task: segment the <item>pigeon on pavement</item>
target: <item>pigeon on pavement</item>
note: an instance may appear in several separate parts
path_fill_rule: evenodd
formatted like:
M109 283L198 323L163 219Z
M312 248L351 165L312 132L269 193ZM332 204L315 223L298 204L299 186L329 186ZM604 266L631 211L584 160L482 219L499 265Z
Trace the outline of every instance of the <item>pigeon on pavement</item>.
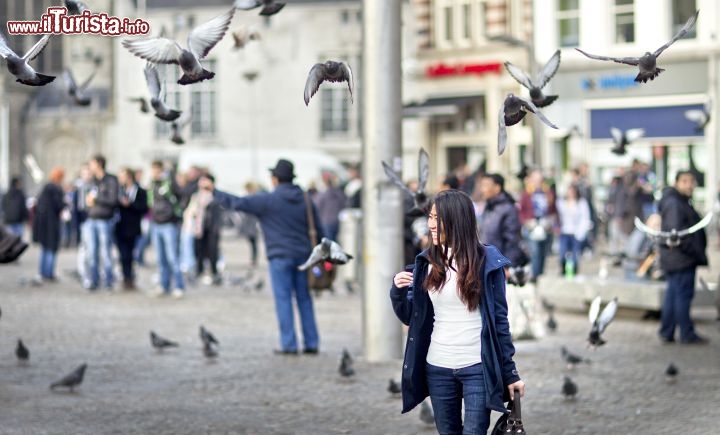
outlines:
M85 372L87 367L87 363L84 363L78 367L70 373L58 381L55 382L50 385L50 389L53 390L59 387L65 387L69 388L72 393L75 387L79 386L83 381Z
M562 386L562 393L566 400L575 399L578 392L578 388L576 384L572 380L572 379L567 376L564 377L564 382Z
M565 346L561 346L561 353L563 358L566 362L569 369L575 368L575 365L585 362L585 363L590 364L590 359L585 359L578 355L570 352Z
M618 306L618 297L613 298L600 313L601 297L597 296L591 304L589 311L589 320L592 325L588 340L593 349L606 343L601 337L602 334L615 317Z
M540 72L533 81L526 72L509 62L505 62L504 65L511 76L530 91L531 100L536 107L540 108L548 106L558 98L558 95L547 96L542 93L542 88L546 86L549 81L554 75L558 69L560 64L560 50L556 50Z
M21 57L19 56L10 48L6 39L2 33L0 33L0 56L5 60L8 71L16 77L16 82L31 86L43 86L53 81L56 77L37 73L27 62L34 60L43 50L46 46L51 35L47 34L42 37L30 50Z
M209 344L219 345L219 341L215 338L215 336L202 325L199 328L199 334L200 338L204 344L210 343Z
M353 258L350 254L345 253L342 248L338 243L327 238L323 237L320 243L314 247L308 259L302 265L298 266L298 270L302 271L306 270L319 263L327 261L333 264L343 265Z
M175 40L162 37L132 40L123 40L122 45L135 55L152 63L173 64L178 64L184 73L176 83L183 85L194 83L213 78L215 74L203 68L200 59L204 59L212 49L223 37L228 29L236 8L231 8L230 10L192 29L187 38L187 49L180 46Z
M672 363L670 363L665 370L666 382L670 383L674 383L677 379L677 375L679 374L679 371L677 367Z
M430 198L426 190L427 184L429 177L429 155L422 147L419 152L418 161L418 188L416 192L411 191L403 181L398 173L386 162L381 162L386 175L392 183L399 187L413 198L414 204L411 214L426 213Z
M646 52L640 57L622 57L622 58L602 56L590 54L578 48L575 49L585 56L592 59L615 62L639 67L639 72L634 81L645 83L649 80L652 80L665 70L657 67L657 59L663 51L672 45L676 41L681 38L694 27L699 13L697 10L688 20L685 24L672 39L652 53Z
M218 357L218 352L210 342L204 342L203 347L203 353L206 358L211 359Z
M169 347L177 347L180 345L176 342L174 342L161 337L152 331L150 331L150 335L151 341L152 346L159 351L161 351Z
M304 93L304 99L306 106L309 104L310 100L318 90L323 81L336 82L347 82L348 89L350 93L351 103L353 100L353 94L354 84L352 71L349 65L345 62L340 62L328 60L325 62L316 64L311 68L307 78Z
M395 380L391 379L390 379L388 384L387 391L393 395L397 395L402 393L401 387Z
M27 363L29 360L30 355L29 351L21 339L18 339L15 351L15 354L17 358L19 363Z
M506 127L514 125L520 122L528 112L535 114L541 121L552 128L556 129L559 128L546 118L532 102L516 95L509 93L503 103L498 116L498 154L503 154L505 150L507 141L507 134Z

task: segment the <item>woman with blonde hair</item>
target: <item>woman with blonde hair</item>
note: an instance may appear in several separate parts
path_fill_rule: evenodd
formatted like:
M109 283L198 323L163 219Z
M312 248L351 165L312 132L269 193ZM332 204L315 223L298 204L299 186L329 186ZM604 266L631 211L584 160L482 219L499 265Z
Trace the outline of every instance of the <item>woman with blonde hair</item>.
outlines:
M33 223L33 241L40 244L41 248L39 271L41 280L52 282L56 281L55 270L56 258L60 243L61 233L61 212L66 206L62 184L65 173L63 167L54 167L49 174L49 181L43 188L37 199L35 216Z

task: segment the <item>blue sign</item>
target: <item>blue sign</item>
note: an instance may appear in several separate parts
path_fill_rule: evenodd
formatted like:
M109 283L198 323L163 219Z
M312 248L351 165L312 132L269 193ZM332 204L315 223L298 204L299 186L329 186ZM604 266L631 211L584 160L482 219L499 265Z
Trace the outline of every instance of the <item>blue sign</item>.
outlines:
M694 109L703 110L703 104L686 105L630 108L594 109L590 110L590 133L592 139L611 139L610 128L615 127L623 131L632 128L645 128L645 138L692 137L703 137L703 132L697 129L697 124L685 118L685 111Z
M610 90L614 89L618 90L622 90L638 86L639 82L635 82L635 74L613 74L597 77L599 78L589 77L581 80L580 86L584 91L605 90Z

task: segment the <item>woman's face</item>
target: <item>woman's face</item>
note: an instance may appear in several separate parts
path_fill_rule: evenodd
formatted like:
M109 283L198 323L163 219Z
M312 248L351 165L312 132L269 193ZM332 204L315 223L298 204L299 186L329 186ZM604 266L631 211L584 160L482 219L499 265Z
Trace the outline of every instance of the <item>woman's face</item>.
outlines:
M437 214L435 205L433 205L428 216L428 228L430 232L431 239L434 245L438 245L440 243L445 241L444 235L440 234L440 231Z

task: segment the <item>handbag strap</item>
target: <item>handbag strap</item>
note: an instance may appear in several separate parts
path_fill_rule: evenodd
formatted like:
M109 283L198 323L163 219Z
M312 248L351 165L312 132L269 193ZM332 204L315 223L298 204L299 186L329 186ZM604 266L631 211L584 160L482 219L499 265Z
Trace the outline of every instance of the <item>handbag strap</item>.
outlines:
M309 196L306 191L303 193L306 205L306 211L308 226L308 233L311 244L311 248L317 245L317 232L314 219L312 208L312 204Z

